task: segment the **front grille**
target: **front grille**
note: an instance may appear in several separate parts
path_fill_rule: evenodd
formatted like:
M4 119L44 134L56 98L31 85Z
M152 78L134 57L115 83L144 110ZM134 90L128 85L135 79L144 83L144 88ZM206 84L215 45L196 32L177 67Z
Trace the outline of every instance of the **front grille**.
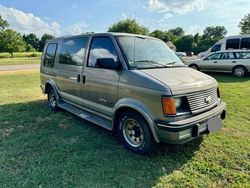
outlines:
M191 112L196 112L200 111L213 107L218 102L217 89L218 88L214 88L204 91L191 94L187 96L187 98Z

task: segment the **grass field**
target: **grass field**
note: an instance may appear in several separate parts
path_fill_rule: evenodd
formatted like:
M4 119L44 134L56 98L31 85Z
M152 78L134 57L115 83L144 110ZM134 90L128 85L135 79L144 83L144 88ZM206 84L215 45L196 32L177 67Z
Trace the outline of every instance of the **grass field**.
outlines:
M227 118L223 123L223 129L219 132L206 136L184 145L175 146L169 145L161 145L159 151L149 156L139 156L125 150L115 137L109 132L64 111L53 113L48 109L45 96L41 94L39 86L39 73L35 71L26 71L22 72L0 73L0 89L1 93L0 102L0 187L120 187L225 187L250 187L250 101L250 78L236 78L230 75L222 75L216 74L212 75L219 81L222 98L227 102L228 108Z
M15 65L30 64L39 64L41 60L41 58L39 57L22 57L18 58L0 58L0 66L3 65Z

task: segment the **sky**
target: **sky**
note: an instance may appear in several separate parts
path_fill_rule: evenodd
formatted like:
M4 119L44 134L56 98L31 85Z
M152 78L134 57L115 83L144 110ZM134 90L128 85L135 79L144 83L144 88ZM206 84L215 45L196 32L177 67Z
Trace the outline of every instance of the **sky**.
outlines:
M218 25L225 26L228 31L228 35L236 35L240 33L238 26L239 21L248 13L250 13L250 0L93 0L89 1L85 0L0 0L0 15L9 22L10 27L23 34L35 33L39 37L46 33L56 36L80 34L86 32L106 32L110 26L119 21L128 18L135 19L141 25L145 26L151 31L158 29L165 31L177 27L182 27L186 34L194 34L198 33L202 34L205 27Z

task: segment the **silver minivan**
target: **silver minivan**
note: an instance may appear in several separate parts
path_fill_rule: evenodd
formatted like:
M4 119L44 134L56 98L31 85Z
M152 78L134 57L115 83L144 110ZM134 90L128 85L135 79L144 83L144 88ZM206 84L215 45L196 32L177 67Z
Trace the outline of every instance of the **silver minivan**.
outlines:
M54 112L59 108L67 110L83 119L115 132L120 140L128 150L140 154L146 154L152 152L159 142L177 144L185 143L200 136L221 129L221 121L226 115L226 103L221 101L217 81L211 77L184 65L174 53L164 42L158 39L141 35L114 33L100 33L57 38L46 43L42 57L40 70L42 92L48 95L48 105Z

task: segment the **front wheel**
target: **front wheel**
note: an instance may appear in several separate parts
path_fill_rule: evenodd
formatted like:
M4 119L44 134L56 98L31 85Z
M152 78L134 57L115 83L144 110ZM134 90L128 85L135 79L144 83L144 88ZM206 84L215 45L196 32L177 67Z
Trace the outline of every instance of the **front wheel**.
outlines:
M51 110L55 112L56 111L57 111L59 107L58 106L57 94L56 93L54 89L52 88L50 88L48 92L48 105Z
M193 64L192 63L189 67L195 70L199 70L199 67L197 65Z
M118 119L118 128L117 130L119 139L123 144L125 148L135 153L143 155L148 154L154 151L157 145L153 137L150 129L147 122L146 121L141 115L135 112L131 111L127 112L124 112Z

